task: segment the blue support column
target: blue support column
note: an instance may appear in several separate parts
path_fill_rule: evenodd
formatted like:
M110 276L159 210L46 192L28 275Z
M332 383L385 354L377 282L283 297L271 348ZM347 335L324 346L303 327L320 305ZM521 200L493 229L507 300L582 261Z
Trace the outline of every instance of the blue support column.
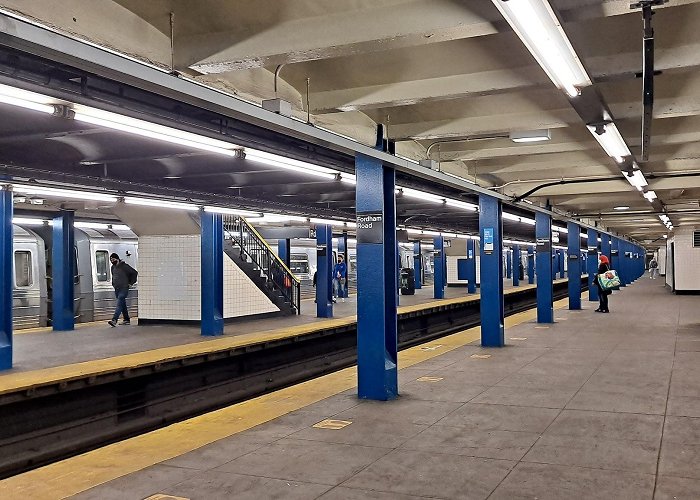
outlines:
M467 290L470 295L476 293L476 247L475 240L470 238L467 242L467 278L468 282L467 286Z
M290 250L290 239L278 239L278 254L279 258L283 261L288 268L290 268L291 261Z
M621 274L620 263L621 259L620 252L620 240L616 237L612 237L611 242L611 266L613 270L617 271L619 279L620 277L621 286L625 286Z
M60 215L53 219L52 240L52 323L54 331L70 331L74 329L74 282L76 273L75 264L74 211L62 211Z
M527 268L528 284L535 284L535 248L532 246L528 246L527 251L527 262L528 266Z
M563 279L564 278L566 277L565 264L565 251L563 250L559 250L558 253L559 260L558 264L559 270L559 277Z
M595 286L594 281L595 275L597 274L598 264L598 232L594 229L589 228L587 232L588 237L587 242L587 263L588 285L588 291L589 301L598 301L599 299L597 286Z
M511 279L512 277L512 250L509 248L505 250L506 266L506 279Z
M13 313L13 268L14 264L13 251L13 229L12 225L13 209L13 198L12 191L7 187L3 187L0 191L0 292L1 296L0 303L0 370L12 369L13 357L13 327L12 323Z
M601 254L607 256L611 263L611 236L602 232L601 237Z
M224 328L223 253L223 222L221 214L200 211L201 221L201 336L218 336L223 334Z
M487 347L501 347L505 345L504 336L503 253L502 204L500 200L481 193L479 197L479 220L481 244L480 257L480 282L481 345Z
M434 299L444 299L444 294L445 278L446 274L444 252L444 238L441 236L434 236Z
M536 223L535 231L537 244L536 253L537 277L537 323L554 323L553 306L553 264L552 243L551 216L545 213L537 212L535 217Z
M520 285L520 272L521 254L521 250L519 245L515 245L512 250L512 275L513 279L512 284L516 287Z
M421 241L414 241L414 275L415 289L422 289L422 256Z
M339 298L348 298L349 294L349 286L348 280L350 263L348 257L348 243L347 245L348 236L347 231L344 231L342 235L338 241L338 255L342 255L346 266L346 274L343 278L343 290L339 292Z
M572 222L567 223L568 235L568 284L569 306L570 310L581 310L581 269L580 226Z
M332 227L329 225L316 225L317 261L317 272L316 301L317 317L322 318L329 318L333 317L332 278L332 269L333 267L332 254L333 247L332 242Z
M383 166L381 161L359 154L356 158L356 204L358 241L357 252L358 305L357 310L358 397L366 399L387 400L395 398L398 394L397 347L397 304L398 300L396 246L395 170Z

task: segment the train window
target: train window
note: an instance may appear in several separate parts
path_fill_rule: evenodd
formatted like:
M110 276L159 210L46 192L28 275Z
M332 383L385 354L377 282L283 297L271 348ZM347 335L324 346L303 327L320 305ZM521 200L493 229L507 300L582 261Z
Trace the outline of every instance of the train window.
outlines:
M308 256L305 254L292 254L290 260L290 264L291 270L295 275L302 274L309 274L309 267Z
M109 280L109 266L108 251L96 251L96 273L98 282L104 282Z
M33 284L32 273L32 265L31 252L27 251L15 251L15 283L17 287L28 287Z

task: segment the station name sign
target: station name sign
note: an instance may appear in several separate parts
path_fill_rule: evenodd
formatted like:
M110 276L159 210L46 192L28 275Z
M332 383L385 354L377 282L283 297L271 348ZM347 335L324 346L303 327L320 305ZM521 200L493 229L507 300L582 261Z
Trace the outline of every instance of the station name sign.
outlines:
M356 226L358 244L365 243L373 243L382 244L384 241L384 227L383 214L380 212L359 212L356 219L357 227Z

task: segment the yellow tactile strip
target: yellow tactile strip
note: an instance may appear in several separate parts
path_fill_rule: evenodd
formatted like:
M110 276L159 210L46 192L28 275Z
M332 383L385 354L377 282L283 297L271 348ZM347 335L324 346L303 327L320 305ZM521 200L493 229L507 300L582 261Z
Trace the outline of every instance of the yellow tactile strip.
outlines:
M191 419L19 475L0 482L0 498L30 500L62 499L115 479L181 455L266 422L352 388L356 386L356 368L352 367ZM480 339L480 328L476 327L439 339L442 346L440 350L423 350L418 346L399 352L399 365L402 369L430 359ZM511 327L536 318L536 310L529 310L506 318L506 327ZM555 303L556 308L566 307L565 299Z
M238 348L248 345L279 340L291 337L308 334L321 329L349 326L356 322L356 315L342 318L333 319L286 327L278 329L234 336L226 336L211 340L203 340L175 346L161 348L96 360L43 369L0 375L0 394L30 389L37 386L75 380L94 375L101 375L122 371L126 369L135 369L154 364ZM455 298L436 300L416 305L398 307L398 315L413 313L442 306L473 302L479 300L479 295L474 295ZM506 295L534 288L534 285L525 285L521 287L505 290Z

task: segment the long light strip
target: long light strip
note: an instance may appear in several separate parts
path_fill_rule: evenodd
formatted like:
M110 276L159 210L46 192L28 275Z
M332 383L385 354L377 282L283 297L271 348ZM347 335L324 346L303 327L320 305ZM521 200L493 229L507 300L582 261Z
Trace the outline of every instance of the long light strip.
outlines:
M212 213L228 215L236 215L246 217L259 217L262 213L246 210L232 209L228 208L212 206L205 206L204 209L205 212Z
M49 97L44 95L32 92L1 84L0 85L0 103L16 106L48 114L54 114L55 108L52 104L53 100Z
M648 185L648 183L644 175L641 171L642 170L634 169L632 175L630 175L626 172L624 172L624 177L630 184L638 189L642 188Z
M194 204L151 199L132 197L125 197L123 201L127 204L160 208L168 208L181 210L194 211L200 210L198 206Z
M245 148L246 159L256 161L271 166L324 178L331 180L335 179L340 172L324 167L308 163L253 149Z
M643 194L644 198L651 202L657 198L655 191L651 190L649 191L647 191Z
M547 0L493 0L494 4L505 18L530 52L557 87L563 90L571 97L575 97L580 94L578 88L593 85L562 27L558 19Z
M593 125L588 125L587 127L593 136L609 156L615 158L618 162L623 157L632 155L630 151L619 131L614 123L608 123L603 126L603 133L599 135L596 131L597 127Z
M16 184L12 184L13 190L15 192L32 195L38 195L50 197L54 197L92 201L98 201L117 202L117 196L107 194L63 189L29 185Z

